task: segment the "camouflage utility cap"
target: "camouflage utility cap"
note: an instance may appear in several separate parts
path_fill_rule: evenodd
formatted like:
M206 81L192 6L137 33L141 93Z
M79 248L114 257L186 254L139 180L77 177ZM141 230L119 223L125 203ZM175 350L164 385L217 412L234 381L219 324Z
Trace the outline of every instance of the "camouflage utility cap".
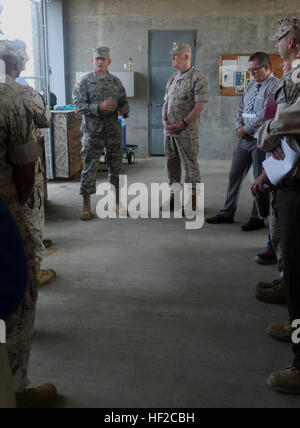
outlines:
M10 41L8 40L0 40L0 58L6 60L16 60L16 61L21 59L23 60L27 60L28 58L26 50L26 45L23 41L19 40Z
M191 46L187 44L174 42L173 44L173 48L171 52L170 51L170 55L175 55L185 53L191 53L192 51L192 50Z
M291 18L283 19L279 20L279 28L276 34L272 38L272 40L277 41L284 37L285 36L291 31L296 30L300 31L300 17L296 17L298 18Z
M97 47L99 48L95 48L94 51L93 55L94 59L101 58L110 59L110 49L107 47Z

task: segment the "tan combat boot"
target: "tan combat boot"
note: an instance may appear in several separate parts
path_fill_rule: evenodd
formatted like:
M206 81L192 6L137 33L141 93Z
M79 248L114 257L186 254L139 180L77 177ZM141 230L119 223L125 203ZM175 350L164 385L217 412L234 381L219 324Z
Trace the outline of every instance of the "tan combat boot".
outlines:
M171 211L169 212L174 212L175 208L175 197L174 193L171 193L170 198L170 199L163 204L161 205L160 210L162 212L166 212Z
M41 269L39 264L38 263L36 267L37 269L37 278L39 282L39 286L45 285L48 284L53 281L56 277L57 276L55 271L51 269L47 270L43 270Z
M300 371L291 366L286 369L282 371L272 373L267 382L270 387L279 392L289 394L300 394Z
M287 304L286 291L285 286L283 278L279 278L270 283L264 282L258 282L256 290L256 298L261 301L268 303L275 304Z
M57 390L54 384L46 384L38 387L34 389L27 389L22 392L16 394L17 408L22 409L40 409L51 408L55 403L57 396Z
M267 333L270 336L274 339L279 341L288 343L292 343L292 333L293 335L292 325L290 324L277 323L277 324L273 323L268 326Z
M190 197L186 205L184 206L183 211L187 210L188 211L192 210L193 211L197 211L197 195L193 194L192 197Z
M80 220L90 220L92 219L91 206L91 199L90 195L86 196L83 196L83 207L82 212L80 218Z
M120 215L118 216L122 216L124 217L128 216L128 211L123 205L120 199L120 193L117 189L116 194L116 205L113 207L116 209L116 213Z
M182 216L185 217L187 213L188 216L197 211L198 211L197 200L197 196L194 194L193 193L192 198L190 198L187 204L183 207L182 212Z

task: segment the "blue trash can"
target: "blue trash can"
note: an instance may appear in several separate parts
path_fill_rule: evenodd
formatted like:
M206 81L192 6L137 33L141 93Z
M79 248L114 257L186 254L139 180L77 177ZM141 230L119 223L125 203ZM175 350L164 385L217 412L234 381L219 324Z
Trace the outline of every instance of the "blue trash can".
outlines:
M123 150L126 150L127 146L126 135L126 125L125 120L121 117L119 117L119 121L121 125L122 129L122 134L123 146Z

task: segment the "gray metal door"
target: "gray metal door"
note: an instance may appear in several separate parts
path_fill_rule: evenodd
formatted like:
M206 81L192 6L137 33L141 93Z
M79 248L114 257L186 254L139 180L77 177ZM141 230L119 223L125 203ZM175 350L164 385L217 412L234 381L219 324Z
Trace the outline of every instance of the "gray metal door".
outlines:
M149 127L150 133L149 137L150 145L150 154L154 156L157 155L164 155L164 143L162 119L162 106L163 108L166 85L170 77L176 70L172 68L171 55L168 53L172 50L173 42L186 43L193 47L193 53L192 62L195 63L197 31L150 31L150 44L149 48L150 58L150 86Z

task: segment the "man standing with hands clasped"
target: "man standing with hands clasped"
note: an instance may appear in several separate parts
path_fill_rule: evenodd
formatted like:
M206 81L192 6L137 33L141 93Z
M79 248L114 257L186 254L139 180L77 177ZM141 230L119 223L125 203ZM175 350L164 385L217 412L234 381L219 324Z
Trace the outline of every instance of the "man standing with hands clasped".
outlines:
M254 178L256 178L262 173L262 163L265 159L265 153L257 147L257 132L259 128L263 123L269 96L274 93L277 83L277 79L272 72L272 66L270 56L263 52L258 52L249 57L249 72L251 73L253 80L249 85L237 109L236 122L236 134L239 139L239 144L233 155L226 200L224 207L216 216L207 219L207 223L212 224L233 223L237 207L238 200L242 183L252 164ZM264 227L264 220L260 219L254 202L250 219L242 228L243 231L252 231L260 229Z
M193 189L192 208L196 211L196 184L201 182L200 172L198 160L199 146L198 138L199 134L200 115L204 109L205 104L208 100L207 93L207 81L204 75L193 67L191 61L192 51L190 46L182 43L174 43L171 53L172 57L172 64L178 71L172 75L167 85L166 90L165 102L163 108L163 120L165 132L165 153L170 186L181 183L181 177L182 163L185 170L185 182L190 183L194 185ZM174 193L171 193L170 209L174 211Z
M110 53L110 49L106 47L95 48L93 58L94 72L88 74L82 78L79 84L76 83L73 93L73 99L75 111L83 116L82 127L83 134L82 147L83 168L81 178L81 187L80 192L83 197L83 208L80 220L89 220L92 218L91 207L91 194L96 194L96 175L98 170L100 158L105 148L106 149L110 183L115 186L116 192L116 203L117 211L119 208L119 176L122 171L123 147L121 126L118 119L118 114L124 117L128 116L129 108L125 90L120 80L115 76L109 73L108 69L111 63Z

